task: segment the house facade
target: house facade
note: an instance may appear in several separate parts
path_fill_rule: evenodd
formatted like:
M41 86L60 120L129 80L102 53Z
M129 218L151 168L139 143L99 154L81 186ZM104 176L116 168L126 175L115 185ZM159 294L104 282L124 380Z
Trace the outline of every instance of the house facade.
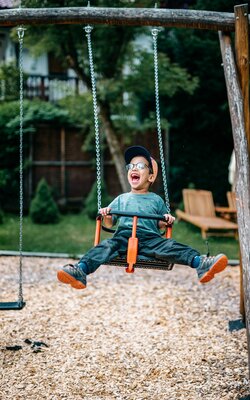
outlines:
M73 70L68 68L65 69L55 57L53 53L45 53L35 58L25 46L25 39L24 37L23 60L23 66L25 75L29 78L25 80L24 89L24 97L29 99L38 98L48 101L54 102L68 95L72 95L86 92L86 88L78 78ZM11 64L18 65L18 44L12 40L10 34L11 28L5 27L0 27L0 64ZM0 0L0 9L8 9L20 7L20 0ZM4 93L5 91L4 82L1 82L0 91L0 96L4 101Z

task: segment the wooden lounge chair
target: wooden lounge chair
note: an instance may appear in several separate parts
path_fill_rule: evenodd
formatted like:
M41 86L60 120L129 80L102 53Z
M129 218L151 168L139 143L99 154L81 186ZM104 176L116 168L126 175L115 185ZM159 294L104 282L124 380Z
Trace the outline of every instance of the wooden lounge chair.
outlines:
M235 192L232 192L228 191L227 193L227 197L229 208L234 209L236 212L236 196Z
M223 218L234 222L237 222L237 218L236 201L236 197L235 192L232 192L228 191L227 194L228 207L224 207L218 206L220 207L215 207L215 211Z
M238 236L238 225L235 223L216 216L215 207L213 199L212 192L206 190L186 189L182 190L183 195L184 207L185 211L178 210L177 208L176 213L178 220L183 220L188 222L200 228L202 236L204 239L208 236L234 236L236 239Z

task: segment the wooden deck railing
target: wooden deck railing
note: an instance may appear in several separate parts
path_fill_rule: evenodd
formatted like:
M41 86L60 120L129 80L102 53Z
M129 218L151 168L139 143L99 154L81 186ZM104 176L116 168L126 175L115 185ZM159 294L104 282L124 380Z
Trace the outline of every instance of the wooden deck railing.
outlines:
M55 102L69 95L76 95L86 91L81 81L76 77L70 77L63 75L30 75L25 79L24 88L24 98L28 99L32 99L37 98L47 101Z

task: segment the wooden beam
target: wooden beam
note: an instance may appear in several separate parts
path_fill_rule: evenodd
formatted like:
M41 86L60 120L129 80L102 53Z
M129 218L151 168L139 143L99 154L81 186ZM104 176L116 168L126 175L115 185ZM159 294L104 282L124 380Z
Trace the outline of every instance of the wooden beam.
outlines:
M249 43L248 12L248 4L243 4L245 5L234 6L235 16L235 46L236 64L238 72L239 82L241 89L243 100L244 118L245 126L245 130L247 138L248 144L248 152L250 156L250 137L249 114ZM244 290L243 283L243 270L241 256L240 259L240 270L241 274L240 285L240 312L244 321L245 317Z
M230 31L234 31L235 22L233 13L206 11L197 10L163 9L151 8L153 9L139 8L109 8L83 7L79 8L75 7L73 8L24 8L0 10L0 26L5 26L59 24L96 24L141 26L139 25L189 28Z
M236 20L235 25L235 46L236 62L241 90L242 92L244 108L244 115L246 135L247 136L249 153L250 155L250 130L249 107L249 38L248 15L248 4L237 6L234 7Z
M231 43L231 39L229 35L224 33L219 32L219 36L225 77L232 127L236 160L237 169L236 184L236 197L237 215L239 231L239 239L242 261L243 277L244 295L248 348L250 344L250 168L248 146L245 130L244 115L244 105L236 67ZM250 353L248 354L249 360L250 367Z

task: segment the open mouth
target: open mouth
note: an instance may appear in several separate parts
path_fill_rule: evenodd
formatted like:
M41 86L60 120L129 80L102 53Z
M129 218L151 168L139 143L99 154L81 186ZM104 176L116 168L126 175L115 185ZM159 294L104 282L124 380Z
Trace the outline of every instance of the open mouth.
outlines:
M132 173L131 176L132 183L136 183L139 182L140 178L140 175L136 173Z

